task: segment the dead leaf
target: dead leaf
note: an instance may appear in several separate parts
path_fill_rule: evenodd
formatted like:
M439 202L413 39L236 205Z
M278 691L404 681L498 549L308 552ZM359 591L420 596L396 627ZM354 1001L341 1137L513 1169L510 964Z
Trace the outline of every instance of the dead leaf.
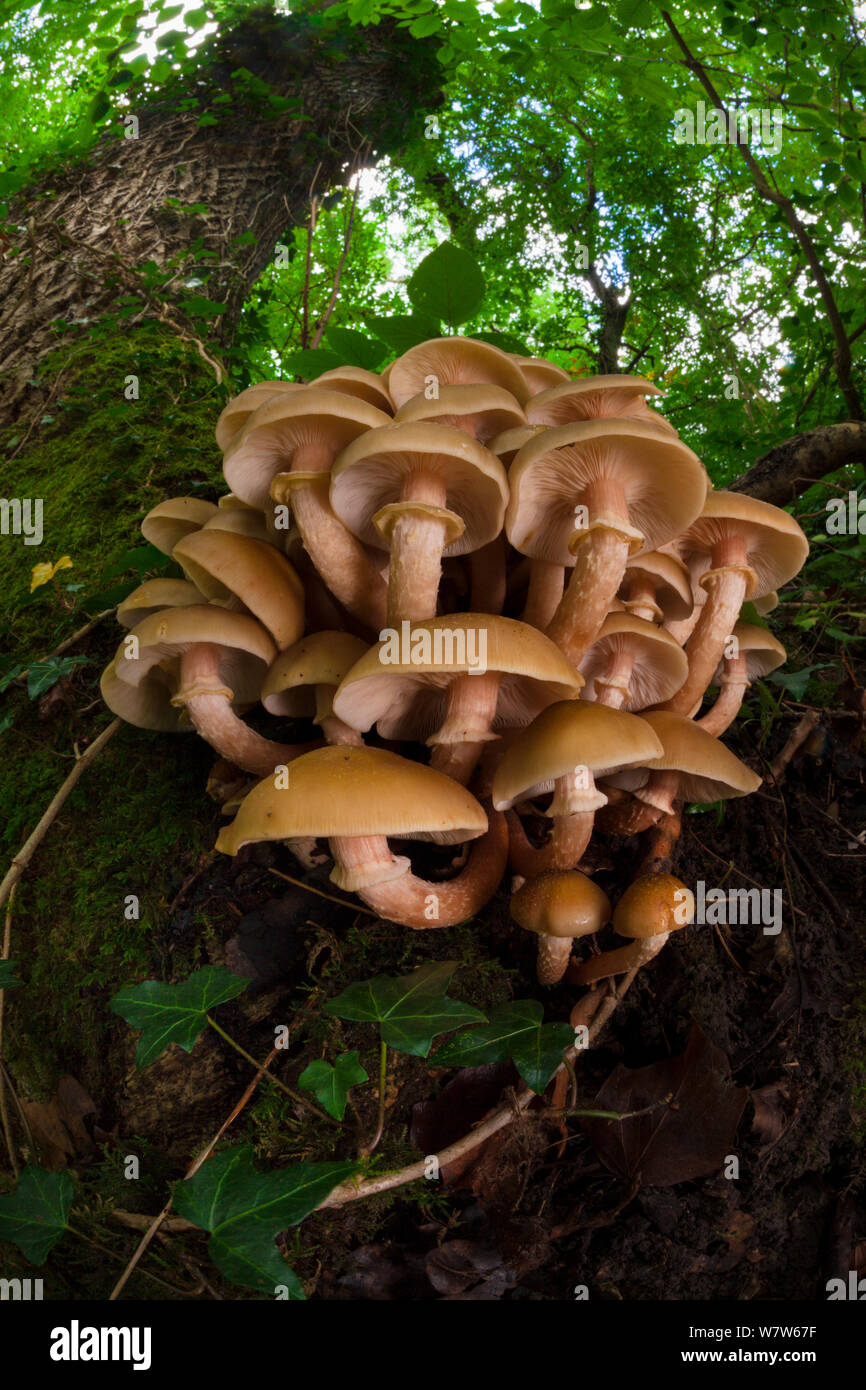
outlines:
M505 1087L519 1085L519 1077L513 1063L506 1062L462 1069L442 1090L436 1098L413 1105L409 1138L412 1144L424 1154L437 1153L470 1131L499 1102Z
M787 1077L750 1092L754 1108L752 1128L760 1140L762 1148L777 1141L782 1135L788 1122L788 1114L786 1102L790 1100L790 1083Z
M621 1121L583 1120L583 1126L599 1158L616 1174L631 1181L640 1176L641 1185L664 1187L719 1171L730 1151L749 1092L732 1084L728 1056L708 1039L694 1022L685 1052L635 1071L619 1065L603 1085L594 1103L600 1108L625 1113L657 1106L647 1114ZM672 1095L671 1104L663 1104L665 1096Z
M86 1162L94 1158L96 1152L93 1140L84 1120L88 1116L96 1114L96 1106L87 1092L73 1076L68 1075L61 1077L54 1097L46 1103L24 1102L23 1107L40 1154L42 1165L51 1171L58 1171L76 1159Z

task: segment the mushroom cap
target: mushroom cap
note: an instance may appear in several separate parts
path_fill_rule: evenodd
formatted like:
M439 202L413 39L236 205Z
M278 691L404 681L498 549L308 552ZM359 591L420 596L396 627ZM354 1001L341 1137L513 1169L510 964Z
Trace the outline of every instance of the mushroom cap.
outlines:
M162 732L193 732L194 726L183 718L183 709L172 705L171 700L176 690L176 683L170 672L157 665L151 668L136 685L118 678L116 667L119 652L104 670L100 680L100 690L105 704L114 714L135 727Z
M231 492L224 494L217 499L217 507L220 509L229 510L236 509L257 512L259 509L244 501Z
M598 932L611 918L611 906L607 895L593 880L577 870L561 871L545 871L524 883L511 899L510 914L523 929L540 934L563 938L577 938Z
M754 601L756 609L760 616L765 616L774 611L779 605L779 593L775 590L771 590L763 595L756 597Z
M506 531L513 546L525 554L570 567L576 563L568 544L575 533L574 507L581 502L586 486L600 479L611 478L623 488L631 523L645 538L637 553L653 550L682 531L699 515L706 495L706 475L698 457L679 440L642 421L623 419L592 419L547 429L525 443L514 459L508 474L511 496L506 515Z
M219 833L217 849L234 856L244 844L296 837L355 837L382 836L457 843L476 838L487 831L487 816L478 801L461 785L430 768L384 750L362 747L330 746L303 755L290 763L287 788L277 789L274 777L263 780L245 797L234 821Z
M118 621L123 627L131 628L153 613L172 607L182 607L206 602L205 598L193 583L185 579L167 578L155 578L143 582L118 604L116 614Z
M736 623L732 635L737 639L739 646L739 656L745 657L747 676L749 681L761 678L782 666L787 658L786 649L771 632L764 628L741 620ZM717 668L713 683L718 684L724 672L724 659Z
M504 352L490 344L469 338L454 336L429 340L410 349L391 364L388 373L388 391L397 409L425 389L429 377L435 377L440 390L449 385L486 383L503 387L523 406L531 393L520 367Z
M494 729L524 724L551 701L572 697L578 693L583 680L549 638L528 624L496 615L464 613L404 625L398 662L381 659L390 653L387 637L370 648L345 676L334 698L334 712L350 726L364 732L376 724L381 737L396 739L425 739L441 727L447 712L448 688L454 676L479 669L479 657L484 656L484 669L501 675ZM486 653L481 646L481 633L486 643Z
M667 420L649 409L644 398L648 395L661 395L660 390L641 377L613 374L560 382L540 392L527 403L527 417L531 423L552 426L594 418L635 418L654 425L675 436L677 432Z
M438 476L446 486L445 506L465 522L463 533L444 547L444 556L467 554L485 545L501 532L508 495L507 477L501 462L486 448L464 432L450 426L422 421L386 424L355 439L338 457L331 471L330 503L338 518L364 543L386 550L389 545L372 520L386 504L399 502L405 477L421 470Z
M521 799L528 799L551 790L556 779L571 773L578 767L586 767L596 777L618 769L644 766L663 751L659 738L643 717L590 702L570 701L551 705L535 718L532 724L515 737L503 754L493 780L493 804L498 811L506 809Z
M505 467L509 467L520 448L530 439L544 430L545 426L523 426L505 430L490 440L487 447L500 459Z
M270 631L280 651L291 645L303 634L304 616L304 596L301 582L287 559L269 544L230 532L203 530L178 543L174 555L189 578L210 601L223 604L236 597Z
M645 874L636 878L629 886L617 904L613 918L614 929L619 935L634 939L642 939L677 930L685 926L693 919L695 905L693 893L675 876L668 874Z
M465 385L440 387L438 399L428 400L422 392L405 403L395 414L395 423L422 421L435 421L442 424L463 428L462 421L468 417L472 418L477 439L484 444L505 431L526 427L526 415L514 397L504 388L489 384Z
M305 445L324 446L333 458L362 432L392 423L389 415L355 396L318 387L302 387L297 391L272 397L252 413L239 436L235 437L225 455L223 469L227 484L236 495L265 512L272 508L270 486L276 474L289 470L295 450Z
M581 698L592 701L597 700L596 681L602 678L612 655L626 651L634 654L634 664L622 709L629 711L642 710L668 699L680 689L688 675L689 663L685 652L668 632L652 623L623 612L612 612L605 620L598 634L578 665L586 683Z
M542 358L517 354L510 354L513 360L521 370L531 394L535 395L561 382L570 380L568 372L564 369L546 359Z
M700 513L687 527L683 542L684 551L701 552L707 557L717 543L729 537L740 537L745 543L747 562L755 576L755 582L747 597L754 598L764 595L788 582L801 568L809 554L809 542L797 521L782 509L747 495L723 490L714 490L708 493Z
M314 686L323 685L336 688L349 670L367 651L369 644L349 633L340 631L322 631L307 635L277 657L268 671L262 686L261 703L273 715L296 716L312 714L316 704Z
M142 520L140 528L145 539L165 554L171 555L177 542L189 534L199 530L217 511L215 504L203 499L187 497L169 498L153 507Z
M179 661L184 652L202 643L214 646L219 654L220 677L232 692L232 702L237 705L251 705L258 702L263 676L276 654L274 644L262 625L249 615L233 612L214 605L195 605L189 607L163 610L146 618L128 634L137 638L139 655L135 658L125 655L128 638L124 639L114 659L115 672L120 680L132 685L138 685L149 679L154 668L161 667L178 684Z
M393 414L393 405L385 385L377 373L355 366L346 365L323 372L311 382L310 386L333 390L362 399L379 410L389 415Z
M629 580L638 576L653 589L657 606L662 610L662 621L671 622L684 620L692 613L693 605L690 572L685 564L672 556L659 551L648 551L628 559L622 586L627 587Z
M651 711L641 716L657 736L662 746L662 754L642 765L649 770L675 770L681 773L677 797L685 801L708 803L750 794L760 786L762 779L742 762L719 740L687 718L665 711ZM648 779L648 774L639 778L634 774L612 779L615 784L635 789Z
M229 532L264 542L279 549L281 545L275 534L269 532L266 519L263 513L252 507L226 507L220 506L215 516L210 519L201 530L206 531L214 531Z
M276 395L301 390L300 384L281 380L273 380L255 383L243 390L226 405L218 418L215 430L216 441L221 451L225 452L233 440L244 426L252 413L259 406Z

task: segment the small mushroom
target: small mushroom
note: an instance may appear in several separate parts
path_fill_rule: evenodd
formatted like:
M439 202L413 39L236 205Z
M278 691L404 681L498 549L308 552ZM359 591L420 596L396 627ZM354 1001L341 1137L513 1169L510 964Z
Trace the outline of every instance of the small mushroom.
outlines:
M682 649L666 631L652 623L623 612L612 612L604 621L598 635L581 661L579 669L586 682L580 698L629 711L640 711L666 699L678 689L688 674L688 661Z
M393 405L382 378L374 372L355 366L344 365L327 371L314 379L309 385L355 396L389 415L393 414Z
M681 561L660 551L649 551L628 560L618 594L626 611L634 617L657 623L677 622L688 618L694 607L689 570Z
M323 631L307 635L287 650L279 654L265 676L261 694L262 704L269 713L285 717L314 717L329 744L362 744L360 734L336 715L333 709L333 698L340 683L346 674L367 651L367 643L343 631Z
M290 393L303 389L301 384L279 380L273 380L254 383L230 400L219 416L215 430L216 443L224 454L237 438L250 417L257 408L275 396Z
M207 602L194 584L185 579L156 578L145 581L119 602L116 612L117 620L124 628L131 628L153 613L172 607L180 607Z
M388 370L387 385L389 393L397 409L432 386L440 392L445 387L453 385L491 384L505 389L523 406L531 393L520 367L504 352L492 345L468 338L455 336L429 340L412 348L393 362Z
M650 409L646 403L646 396L659 396L663 393L651 383L639 377L622 374L613 374L583 378L554 384L533 397L527 404L527 417L530 423L554 426L580 420L599 418L631 418L656 427L676 438L677 432L667 420Z
M216 514L217 509L214 503L198 498L178 497L165 500L151 509L143 519L140 529L146 540L167 555L171 556L175 546L182 538L198 530Z
M480 803L463 787L434 770L379 748L335 746L319 749L296 760L290 767L287 788L278 788L270 777L257 785L243 801L234 821L220 832L216 848L233 856L246 843L307 837L327 838L336 864L329 877L341 889L358 894L380 917L418 929L453 926L469 919L491 898L501 880L507 857L507 834L503 818L492 811L489 819ZM414 875L409 858L392 854L388 837L456 844L474 841L466 866L454 879L433 883Z
M752 681L767 675L784 664L787 654L781 643L766 628L740 621L735 625L731 638L736 644L736 655L724 657L713 679L713 683L720 686L720 693L711 709L694 722L708 733L718 737L726 731L738 714L749 685Z
M611 907L607 895L589 877L575 870L561 872L547 871L528 881L512 896L510 906L511 916L524 929L536 933L538 937L537 976L540 983L546 985L556 984L562 979L567 969L574 940L598 932L610 919Z
M526 416L514 397L502 387L486 384L442 386L435 398L429 400L423 392L407 401L395 414L395 423L410 421L433 421L459 429L486 445L490 440L506 431L526 427Z
M303 632L304 616L304 595L300 580L286 558L264 542L231 532L203 529L177 543L173 555L187 576L213 604L250 612L267 628L280 651L297 641Z
M635 879L623 895L615 909L613 919L614 930L620 935L630 939L630 945L594 956L579 966L574 975L575 983L588 984L616 975L625 974L627 978L617 991L622 994L638 970L657 955L673 932L683 928L693 920L695 908L694 894L678 879L671 874L645 874Z
M534 395L562 382L568 382L570 378L566 370L543 358L514 354L509 354L520 369L530 392Z

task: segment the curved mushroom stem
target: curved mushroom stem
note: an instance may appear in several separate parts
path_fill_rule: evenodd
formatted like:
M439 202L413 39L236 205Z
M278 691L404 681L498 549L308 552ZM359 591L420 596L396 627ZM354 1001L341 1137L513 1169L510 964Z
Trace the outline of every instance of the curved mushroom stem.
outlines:
M678 644L684 647L693 633L701 616L706 600L702 602L696 602L690 615L685 619L678 621L670 622L665 624L666 629ZM706 590L701 590L702 595L706 595Z
M501 614L504 606L506 593L506 566L504 533L469 555L470 584L470 611L491 614Z
M171 703L185 706L191 720L197 731L221 756L243 769L262 777L270 776L275 768L320 745L318 741L301 745L286 745L272 741L255 732L235 713L231 703L232 694L220 677L220 651L214 644L202 643L191 647L181 656L179 689Z
M305 547L328 590L351 614L377 632L384 626L386 611L386 589L382 577L364 546L347 529L333 511L327 494L332 459L328 449L312 443L297 448L292 457L290 473L319 473L322 479L299 482L291 491L292 513Z
M398 626L403 620L422 621L436 617L442 555L446 544L447 524L444 516L426 515L419 509L408 509L394 521L390 538L390 563L387 597L387 622L390 627ZM445 484L436 474L417 472L408 474L402 487L401 502L417 502L433 508L444 509L446 498Z
M603 832L623 836L638 834L656 824L662 816L673 814L673 804L678 788L680 774L674 770L652 771L646 785L626 800L604 807L599 813L599 827Z
M522 621L543 631L547 629L562 599L565 579L565 567L540 559L534 558L530 560L529 573L529 581L525 605L521 617Z
M574 868L580 861L589 843L593 828L595 812L584 812L554 817L550 838L542 847L536 848L530 844L516 811L510 810L506 813L509 838L509 862L513 872L525 878L532 878L547 870L566 870Z
M449 685L446 717L438 731L426 741L433 750L429 764L436 770L442 772L464 785L468 784L486 744L498 738L490 731L496 712L501 675L497 672L486 671L480 674L465 674L456 676Z
M746 657L740 657L724 660L721 680L720 692L714 704L707 713L695 721L697 725L716 737L720 737L729 727L739 712L749 683L747 673Z
M660 708L689 717L709 684L723 655L726 642L733 631L746 596L750 575L743 541L736 537L725 539L714 547L710 568L700 579L707 592L707 600L700 612L700 617L685 649L689 662L689 671L685 682L678 692Z
M473 843L466 866L453 880L435 883L421 879L411 872L407 862L392 855L384 836L363 839L333 838L330 843L337 866L330 876L340 886L357 873L364 873L370 858L376 861L379 872L386 874L393 869L393 877L368 882L354 890L380 917L419 930L454 926L468 920L486 904L499 886L507 860L508 839L504 816L489 809L487 832Z
M573 942L571 937L559 937L540 933L538 937L537 968L537 979L543 985L553 985L559 982L565 974L569 963Z
M363 746L364 741L360 733L334 714L324 716L318 721L328 744L333 745L340 745Z
M594 956L582 964L573 974L573 981L578 984L588 984L620 974L626 974L627 978L620 987L620 993L625 992L638 970L658 954L668 939L670 933L662 932L655 935L634 941L626 946Z

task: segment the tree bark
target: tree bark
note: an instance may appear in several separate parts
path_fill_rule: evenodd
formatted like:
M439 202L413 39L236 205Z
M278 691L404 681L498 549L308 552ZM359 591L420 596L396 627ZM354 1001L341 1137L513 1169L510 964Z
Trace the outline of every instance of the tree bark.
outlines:
M788 439L765 454L744 474L730 485L730 490L746 493L760 500L784 506L822 477L852 463L866 464L866 425L857 420L817 427Z

